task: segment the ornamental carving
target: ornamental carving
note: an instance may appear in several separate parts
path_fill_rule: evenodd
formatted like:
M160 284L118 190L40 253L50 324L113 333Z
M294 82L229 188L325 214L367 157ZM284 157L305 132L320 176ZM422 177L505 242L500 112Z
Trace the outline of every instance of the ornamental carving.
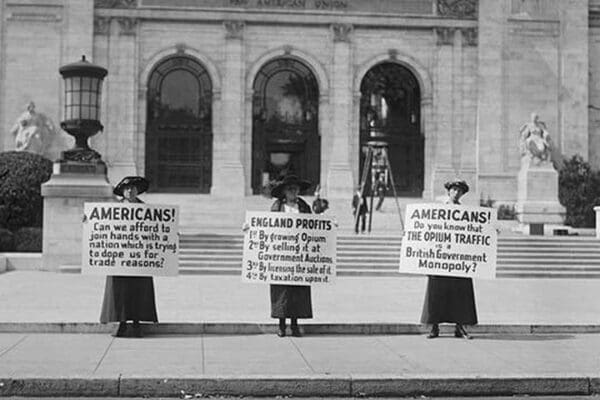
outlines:
M245 25L244 21L234 20L228 20L223 22L226 32L226 39L243 39L243 33Z
M478 32L477 28L465 28L461 30L463 39L463 45L466 46L477 46L478 44Z
M94 19L94 34L97 35L108 35L110 31L110 18L108 17L104 17L96 16Z
M454 35L455 29L453 28L441 28L437 27L439 28L435 28L435 32L437 45L441 46L442 45L453 45L454 41Z
M94 0L94 4L95 8L137 8L137 0Z
M333 24L331 27L333 34L333 38L334 42L345 42L350 43L350 35L353 30L353 26L349 24Z
M69 150L62 152L62 157L64 161L69 161L87 163L99 163L102 161L99 153L92 149L78 149L76 150Z
M176 51L176 53L180 55L185 54L187 47L185 43L178 43L175 45Z
M136 34L136 27L137 29L138 20L134 18L119 17L116 18L119 28L119 35L130 36Z
M467 18L477 18L477 10L478 0L437 0L437 15L444 17Z

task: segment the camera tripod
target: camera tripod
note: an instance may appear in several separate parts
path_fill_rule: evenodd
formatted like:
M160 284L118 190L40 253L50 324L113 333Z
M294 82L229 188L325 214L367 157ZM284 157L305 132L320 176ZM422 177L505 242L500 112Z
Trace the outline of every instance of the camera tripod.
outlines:
M364 195L369 174L371 178L371 184L370 201L368 214L368 232L371 232L373 208L373 204L377 181L379 174L388 174L390 181L400 221L401 230L404 230L401 208L399 203L394 180L392 170L387 151L387 143L380 141L370 141L366 143L366 155L361 174L360 185L360 199L361 203ZM360 216L360 203L357 207L353 225L356 227Z

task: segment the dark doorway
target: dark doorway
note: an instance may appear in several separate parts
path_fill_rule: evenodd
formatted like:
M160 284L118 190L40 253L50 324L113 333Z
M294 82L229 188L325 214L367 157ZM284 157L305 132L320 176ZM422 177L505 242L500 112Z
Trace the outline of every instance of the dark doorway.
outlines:
M319 93L317 81L311 70L303 63L291 58L281 58L269 62L262 67L254 81L252 160L252 187L255 194L260 193L265 183L287 173L294 173L300 177L309 180L315 185L319 183L320 175L320 137L318 131L318 109Z
M367 142L375 140L386 142L388 146L389 161L392 167L391 175L388 179L386 195L392 196L391 179L392 176L398 196L415 197L422 196L424 185L424 139L421 133L420 120L420 91L418 81L410 70L396 63L385 62L375 66L368 71L361 83L360 118L360 170L362 174L365 157L364 148ZM371 176L367 182L371 182ZM366 186L370 191L370 185Z
M212 165L212 84L205 68L195 59L185 56L174 56L160 62L150 74L147 96L147 120L145 161L146 175L151 183L150 189L154 191L169 192L209 193L211 185Z

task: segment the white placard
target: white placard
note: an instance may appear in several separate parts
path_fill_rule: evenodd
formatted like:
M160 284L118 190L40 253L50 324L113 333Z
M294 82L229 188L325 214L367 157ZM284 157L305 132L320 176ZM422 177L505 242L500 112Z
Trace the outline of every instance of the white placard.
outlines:
M437 204L413 204L407 205L405 227L405 233L402 241L400 263L400 273L406 273L490 279L495 278L496 272L497 244L497 233L496 229L497 211L491 208L435 203Z
M326 216L309 214L295 214L276 212L246 212L246 222L250 229L245 233L244 242L242 268L242 279L246 282L288 285L332 284L336 275L336 259L337 229L334 222Z
M179 246L178 237L179 227L178 223L179 211L177 206L131 203L84 203L82 268L82 273L104 275L143 276L176 276L178 272L178 262Z

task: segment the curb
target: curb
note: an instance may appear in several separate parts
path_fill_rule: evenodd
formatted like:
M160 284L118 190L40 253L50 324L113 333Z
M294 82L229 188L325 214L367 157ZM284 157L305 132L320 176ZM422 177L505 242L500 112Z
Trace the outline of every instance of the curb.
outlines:
M572 395L591 395L600 393L600 378L580 377L530 377L472 378L450 377L432 378L343 376L317 375L315 376L247 376L225 377L172 378L153 378L119 377L111 379L61 378L0 378L0 396L16 396L119 397L183 397L187 395L194 397L217 396L265 396L332 397L387 396L392 397L451 396Z
M143 324L144 333L149 335L184 334L194 335L205 334L241 335L260 334L276 334L278 327L276 323L191 323L171 323ZM397 323L336 323L326 324L311 323L300 325L304 334L367 335L424 334L430 331L427 326L419 324ZM573 325L531 324L490 324L473 326L468 329L473 335L500 334L517 334L521 335L538 334L575 334L600 333L600 325L589 324ZM108 334L116 330L116 323L106 324L87 322L74 322L24 323L0 322L0 333L51 333L74 334ZM440 325L440 331L442 335L452 335L455 327L451 324Z

